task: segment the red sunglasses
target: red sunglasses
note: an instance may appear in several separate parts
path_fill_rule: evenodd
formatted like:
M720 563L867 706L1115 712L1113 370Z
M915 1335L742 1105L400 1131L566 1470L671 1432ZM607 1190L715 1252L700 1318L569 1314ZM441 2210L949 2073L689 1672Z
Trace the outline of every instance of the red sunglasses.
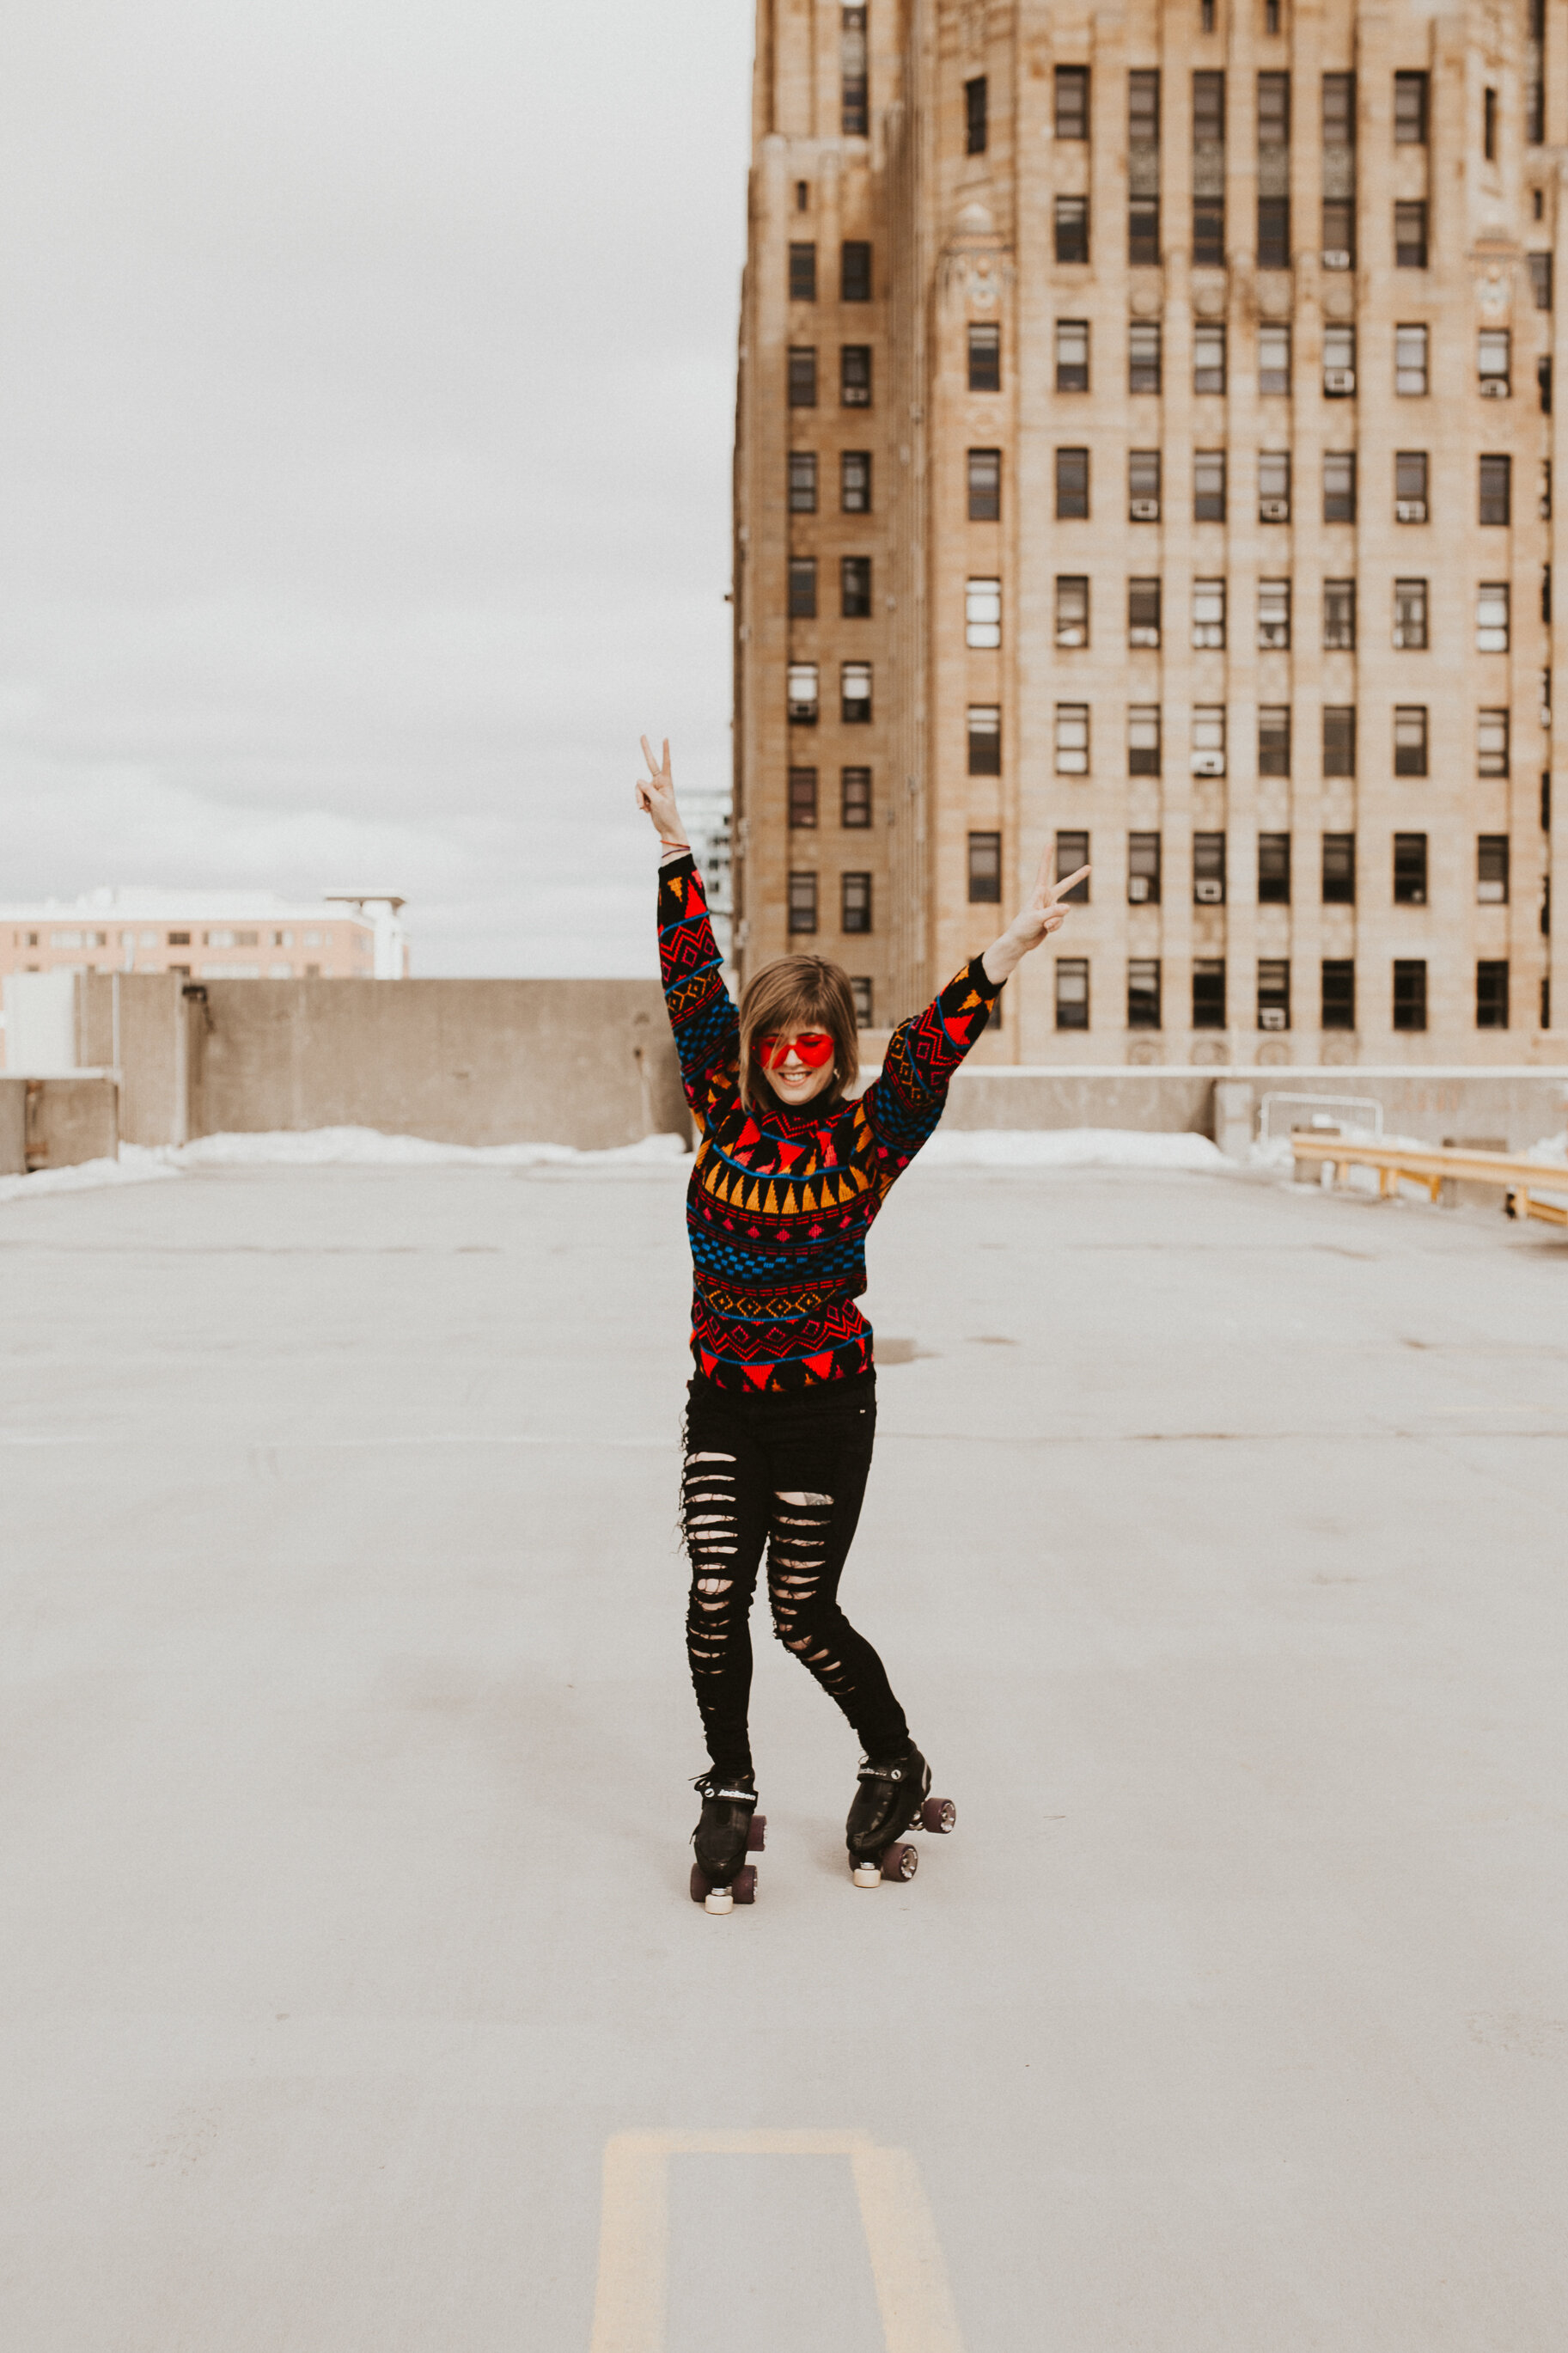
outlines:
M830 1035L819 1031L809 1031L790 1037L769 1033L757 1039L758 1057L763 1069L775 1069L782 1065L792 1050L802 1063L812 1069L821 1068L834 1060L835 1043Z

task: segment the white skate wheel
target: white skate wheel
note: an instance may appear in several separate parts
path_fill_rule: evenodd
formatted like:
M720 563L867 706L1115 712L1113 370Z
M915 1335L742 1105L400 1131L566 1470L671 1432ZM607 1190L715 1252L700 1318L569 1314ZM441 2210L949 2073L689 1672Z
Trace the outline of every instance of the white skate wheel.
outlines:
M733 1909L733 1897L731 1888L712 1888L704 1900L704 1908L707 1913L719 1916L729 1915Z
M879 1862L868 1862L855 1865L852 1873L853 1883L858 1887L873 1888L881 1884L882 1873Z

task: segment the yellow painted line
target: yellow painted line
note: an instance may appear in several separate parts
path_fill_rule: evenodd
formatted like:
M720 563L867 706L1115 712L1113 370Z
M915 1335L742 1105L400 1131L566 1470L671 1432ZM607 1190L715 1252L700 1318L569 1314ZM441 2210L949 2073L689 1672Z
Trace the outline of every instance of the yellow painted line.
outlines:
M963 2353L963 2345L935 2229L914 2157L904 2148L879 2147L861 2130L740 2130L632 2132L613 2137L605 2148L598 2278L590 2353L666 2353L669 2158L680 2155L845 2157L850 2158L887 2353Z

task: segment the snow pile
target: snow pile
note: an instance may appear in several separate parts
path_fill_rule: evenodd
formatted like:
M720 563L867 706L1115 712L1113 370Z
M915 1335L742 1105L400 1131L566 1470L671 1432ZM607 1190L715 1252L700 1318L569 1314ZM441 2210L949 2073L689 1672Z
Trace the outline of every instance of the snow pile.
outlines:
M1558 1134L1538 1141L1522 1156L1529 1160L1552 1166L1568 1163L1568 1130Z
M301 1132L226 1133L206 1136L163 1155L177 1167L224 1166L363 1166L422 1167L443 1166L526 1167L542 1165L598 1166L678 1162L688 1155L684 1139L673 1134L654 1134L627 1146L595 1151L545 1143L476 1147L440 1143L408 1135L387 1134L366 1127L344 1126Z
M163 1154L123 1146L119 1160L103 1157L60 1168L0 1176L0 1203L16 1198L33 1198L45 1194L79 1191L95 1187L172 1177L179 1173Z
M1056 1130L942 1130L923 1147L917 1166L1033 1167L1121 1167L1141 1169L1227 1171L1234 1166L1208 1138L1191 1133L1085 1128Z

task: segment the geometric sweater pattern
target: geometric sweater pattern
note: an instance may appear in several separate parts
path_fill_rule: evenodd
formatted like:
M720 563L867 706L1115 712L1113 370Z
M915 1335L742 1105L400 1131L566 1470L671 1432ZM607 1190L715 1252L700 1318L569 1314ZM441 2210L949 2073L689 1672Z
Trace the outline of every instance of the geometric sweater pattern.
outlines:
M865 1239L888 1194L939 1124L952 1077L984 1029L999 993L976 956L928 1007L892 1033L880 1073L858 1097L793 1110L770 1097L766 1111L750 1112L739 1097L737 1010L724 986L701 879L689 854L661 867L658 885L661 977L698 1142L686 1202L694 1274L691 1346L699 1373L722 1389L785 1394L860 1374L872 1366L873 1332L856 1303L866 1288Z

